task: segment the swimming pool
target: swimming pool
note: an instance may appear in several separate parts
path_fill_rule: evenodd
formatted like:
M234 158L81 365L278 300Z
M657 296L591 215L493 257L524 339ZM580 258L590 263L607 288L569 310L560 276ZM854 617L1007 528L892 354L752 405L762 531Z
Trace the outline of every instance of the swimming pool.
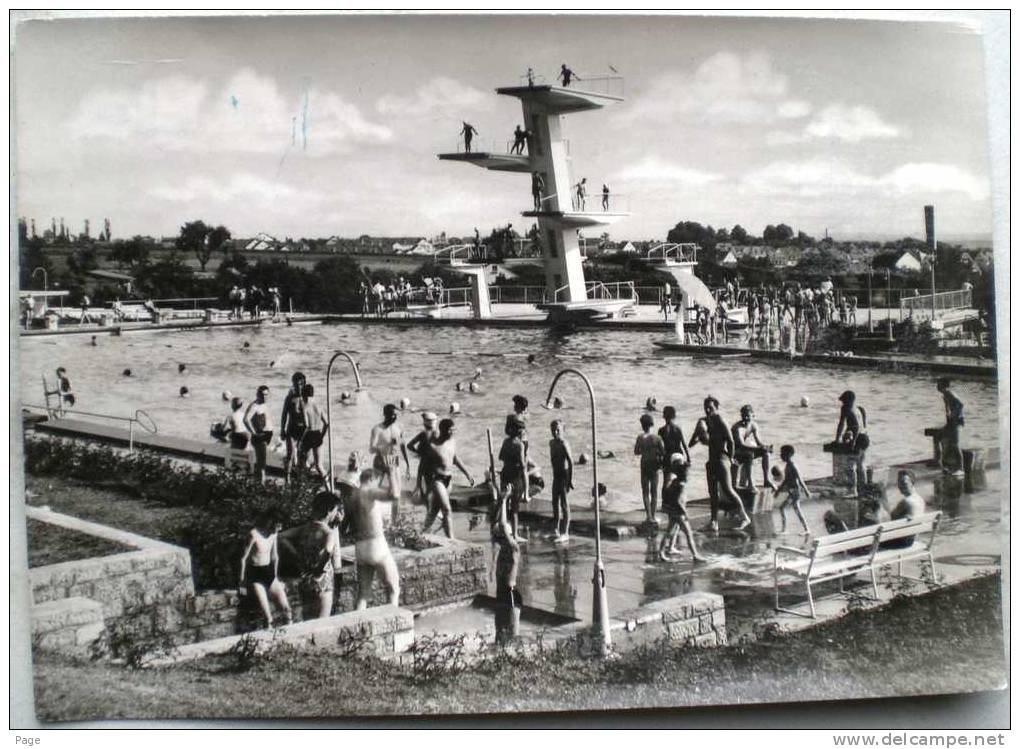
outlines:
M338 360L333 379L335 457L339 463L351 449L367 450L370 426L380 419L382 405L409 397L412 409L448 412L451 401L460 403L457 438L460 455L478 481L487 463L485 428L491 428L497 451L511 397L519 392L531 400L529 431L533 455L548 477L548 424L554 417L564 422L574 456L592 453L587 395L579 379L564 377L557 389L567 408L550 412L540 407L557 370L575 366L590 377L597 396L600 451L611 450L617 457L599 462L600 480L609 487L611 510L641 507L634 443L647 397L677 408L679 423L689 438L707 393L718 397L727 423L737 420L741 404L751 403L766 442L795 446L803 474L809 477L827 475L831 459L820 447L833 438L838 414L837 396L845 389L855 390L868 415L872 446L868 460L881 466L928 456L931 443L922 430L943 420L941 399L931 377L915 374L807 366L742 359L686 358L655 352L652 342L662 334L636 331L583 331L566 335L536 328L424 327L411 324L351 324L331 325L265 325L258 329L207 329L199 331L134 333L99 337L94 348L86 335L22 338L19 343L22 403L43 403L41 375L51 379L57 366L66 366L81 410L128 416L141 407L154 418L161 433L210 440L209 424L226 416L223 390L250 399L258 385L268 384L276 420L293 371L304 371L324 406L326 364L333 350L347 349L358 359L366 388L355 405L341 408L336 401L341 390L354 389L351 369ZM966 405L965 446L997 446L998 407L996 383L961 380L955 388ZM406 413L400 418L409 440L421 425L418 413ZM689 497L706 496L703 472L693 471ZM577 467L576 492L588 492L590 465ZM456 391L455 384L472 380L479 367L481 392ZM702 446L691 453L697 466L706 454ZM188 399L177 395L183 385L190 389Z

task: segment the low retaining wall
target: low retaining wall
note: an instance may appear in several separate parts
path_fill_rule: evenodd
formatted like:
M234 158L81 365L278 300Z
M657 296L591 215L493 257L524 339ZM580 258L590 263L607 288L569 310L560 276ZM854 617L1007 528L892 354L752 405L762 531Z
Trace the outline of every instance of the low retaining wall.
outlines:
M487 591L487 571L484 547L477 544L435 536L429 536L435 547L421 551L413 551L397 548L391 549L400 574L400 607L418 611L470 599ZM181 641L190 642L226 636L264 626L261 615L254 601L240 595L237 589L203 592L187 599L181 612L173 618L173 629ZM342 580L336 593L334 612L348 612L355 608L357 596L357 582L354 546L342 548L344 563ZM317 607L318 603L302 600L297 579L284 579L296 622L304 619L304 607L308 602ZM388 604L385 590L377 577L369 603L370 608Z
M228 653L244 636L259 646L269 648L278 643L344 651L356 649L359 653L370 652L382 655L404 652L414 641L414 615L407 609L386 605L302 622L271 630L258 630L246 635L232 635L178 647L174 654L149 663L153 665L197 659L208 655Z
M666 639L677 647L716 647L728 644L723 596L716 594L699 592L685 594L653 602L611 615L610 634L614 651L625 651L638 646ZM586 622L555 629L550 634L551 638L574 637L580 641L582 649L597 649L600 643L592 636L591 625Z
M31 519L124 544L138 550L32 568L28 572L33 604L33 621L44 618L52 607L39 607L67 599L87 599L99 604L106 627L123 625L142 638L157 635L163 629L170 629L166 622L188 597L194 595L190 556L186 549L42 508L26 507L26 516Z

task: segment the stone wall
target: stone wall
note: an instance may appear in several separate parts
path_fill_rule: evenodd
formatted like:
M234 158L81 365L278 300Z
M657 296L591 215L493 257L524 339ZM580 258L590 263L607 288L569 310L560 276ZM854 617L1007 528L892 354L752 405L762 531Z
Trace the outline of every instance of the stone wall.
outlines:
M716 647L728 644L723 597L716 594L699 592L686 594L648 603L636 608L611 614L610 634L614 651L625 651L640 645L666 640L678 647ZM590 623L580 623L561 628L552 633L552 637L577 637L583 649L594 649L599 645L592 639Z
M143 638L173 627L173 615L194 592L190 556L186 549L51 511L46 508L26 507L26 517L123 544L138 550L128 552L31 568L28 573L33 605L33 620L46 614L47 608L39 609L46 604L74 598L95 601L100 607L106 627L123 626ZM51 639L61 639L54 634Z
M487 571L484 546L437 536L428 536L436 546L422 551L411 551L397 548L391 549L400 573L400 607L417 611L469 599L487 591ZM188 598L180 615L173 618L173 628L181 642L189 642L225 636L262 627L264 623L254 600L235 589L203 592ZM357 581L354 546L343 547L344 566L342 580L336 593L334 612L340 613L354 610L357 596ZM299 592L298 579L284 579L295 621L305 620L305 603ZM370 607L382 606L388 602L378 575L369 602Z

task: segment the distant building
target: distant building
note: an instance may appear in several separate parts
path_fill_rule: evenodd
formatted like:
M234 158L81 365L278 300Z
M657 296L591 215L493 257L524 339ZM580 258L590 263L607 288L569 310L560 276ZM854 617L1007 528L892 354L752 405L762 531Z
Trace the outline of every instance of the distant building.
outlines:
M624 253L633 254L637 254L637 248L632 242L628 241L620 247L618 251Z
M905 250L899 256L893 264L893 269L908 272L918 272L922 270L923 264L921 257L913 251L909 250Z

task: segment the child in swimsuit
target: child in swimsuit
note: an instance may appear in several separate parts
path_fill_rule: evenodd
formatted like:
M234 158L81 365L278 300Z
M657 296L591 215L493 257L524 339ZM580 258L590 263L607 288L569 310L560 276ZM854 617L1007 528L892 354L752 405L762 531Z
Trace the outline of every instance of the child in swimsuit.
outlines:
M292 620L292 614L288 600L285 587L278 577L279 555L277 545L277 534L280 529L280 522L273 511L263 511L258 517L249 535L249 542L242 556L240 576L240 588L249 588L256 598L269 627L273 627L273 617L269 597L283 613L284 624L289 624Z
M663 509L669 518L669 525L659 547L659 556L662 561L672 561L670 555L679 553L676 543L682 529L692 553L692 559L696 562L705 561L698 553L686 511L685 491L689 466L689 461L686 454L678 452L670 456L670 468L668 482L663 490Z
M550 457L553 473L552 498L553 505L554 533L553 540L557 543L566 543L569 539L570 510L567 498L567 493L574 488L572 481L573 463L570 453L570 448L563 437L563 429L560 421L554 420L550 425L552 438L549 443Z
M643 414L640 418L640 422L643 432L635 441L634 454L640 456L640 476L642 497L647 517L647 522L654 524L659 490L659 471L664 459L665 448L661 437L651 431L654 424L654 418L649 414Z
M793 445L782 445L779 455L786 465L783 481L774 491L774 496L778 496L779 492L786 491L788 495L779 508L782 521L781 532L786 533L786 517L785 510L787 506L792 506L796 515L802 524L805 535L810 532L800 506L801 492L806 499L810 499L811 495L796 466L793 462L794 450Z

